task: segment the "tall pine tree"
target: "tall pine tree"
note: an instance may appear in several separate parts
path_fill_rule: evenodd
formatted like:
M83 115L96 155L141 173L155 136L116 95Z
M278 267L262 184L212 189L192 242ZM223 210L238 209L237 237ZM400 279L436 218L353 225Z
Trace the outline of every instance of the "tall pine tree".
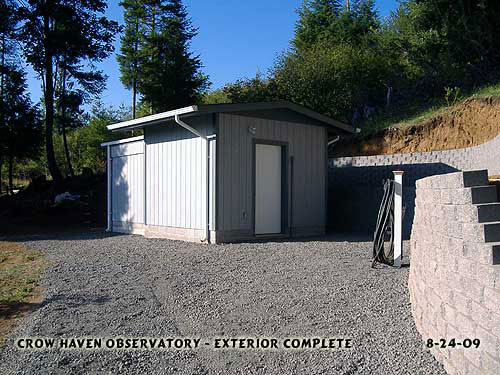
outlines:
M332 26L336 24L342 12L342 7L339 0L304 0L302 5L298 12L299 17L295 29L295 36L292 43L296 50L307 50L319 41L329 38L333 32Z
M353 23L351 40L356 41L356 37L359 43L363 42L367 36L376 32L380 31L381 23L375 7L375 0L354 0L352 4L353 4L352 12L354 16Z
M145 40L145 30L144 25L146 14L146 7L143 0L123 0L120 4L124 10L125 29L121 39L121 53L116 57L119 64L121 76L121 81L126 88L132 91L132 110L133 118L136 118L136 109L137 103L138 85L140 78L140 69L143 65L144 61L143 53L144 51L142 47Z
M8 165L9 192L13 194L13 170L14 160L20 160L37 156L42 142L42 129L39 112L32 104L27 92L26 75L21 69L12 67L9 72L5 74L6 79L3 91L3 98L5 102L3 119L6 130L4 139ZM21 61L17 61L18 66Z
M58 182L62 180L62 175L56 161L53 143L53 132L55 117L56 88L59 77L58 70L64 69L66 73L66 80L73 80L81 86L88 94L95 94L101 91L104 85L105 77L102 72L96 70L93 64L103 60L113 52L113 41L120 28L116 22L106 19L103 14L107 6L104 0L30 0L20 8L24 23L22 28L21 37L23 44L24 52L28 62L42 79L43 87L43 101L45 108L45 141L48 167L53 179Z
M14 2L10 0L0 0L0 69L2 69L0 72L0 90L3 90L5 82L5 77L3 76L4 70L7 66L12 64L12 58L15 54L15 39L16 35L15 31L18 20L16 6ZM4 103L1 95L0 94L0 112ZM1 117L1 111L0 113L0 119Z
M292 43L296 51L305 51L314 48L319 42L331 46L342 44L348 44L357 47L366 46L371 44L375 38L374 35L380 28L380 21L377 13L375 9L375 4L374 0L356 0L348 1L343 5L337 0L308 0L303 2L302 6L299 10L299 19L296 25L295 36Z
M6 88L11 70L12 64L12 59L15 49L14 41L15 35L15 28L17 23L15 2L9 0L0 0L0 87L0 194L2 190L2 171L3 163L7 154L7 142L8 128L6 120L7 116L6 99Z
M16 6L14 2L9 0L0 0L0 47L0 172L2 168L3 160L7 159L8 167L9 192L13 192L13 160L33 156L39 151L42 137L38 111L32 104L26 89L27 88L25 76L16 46L16 28L19 20Z
M75 89L73 82L67 80L67 74L63 68L61 76L58 80L55 93L56 99L55 105L56 107L55 118L55 123L60 134L62 135L64 152L66 163L67 174L73 177L75 175L68 144L67 135L69 129L75 129L83 126L83 111L82 106L84 102L85 95L83 91L79 89Z
M147 57L140 68L140 77L138 85L143 101L151 107L152 112L159 112L188 105L198 101L209 86L208 78L201 71L202 64L199 56L193 56L189 49L191 40L197 33L190 20L186 9L181 0L145 0L146 10L145 25L147 34L141 47L140 55Z

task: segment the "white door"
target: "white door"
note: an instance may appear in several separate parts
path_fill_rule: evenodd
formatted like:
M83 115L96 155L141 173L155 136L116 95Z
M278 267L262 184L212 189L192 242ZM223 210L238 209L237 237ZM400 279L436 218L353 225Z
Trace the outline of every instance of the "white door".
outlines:
M282 229L281 217L282 193L282 150L281 146L260 144L256 144L255 171L255 234L272 234L281 233Z

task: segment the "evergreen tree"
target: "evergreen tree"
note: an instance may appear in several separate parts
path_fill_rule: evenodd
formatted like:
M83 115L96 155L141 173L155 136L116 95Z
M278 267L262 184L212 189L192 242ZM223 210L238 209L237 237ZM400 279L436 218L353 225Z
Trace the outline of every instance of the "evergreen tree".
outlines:
M109 20L102 16L107 6L103 0L31 0L20 8L24 23L20 36L23 43L24 52L28 62L42 79L43 87L43 97L45 120L45 143L48 167L53 179L57 181L62 181L62 175L55 159L53 143L53 131L55 116L55 95L58 76L58 71L66 71L66 80L73 80L81 86L86 93L96 94L103 89L105 77L101 71L96 71L92 64L100 61L109 56L113 50L113 42L115 35L120 29L117 23ZM90 65L90 70L84 70Z
M140 68L139 91L142 96L142 100L150 105L153 112L159 112L188 105L199 101L209 85L207 77L202 74L201 69L202 65L199 56L193 56L189 49L191 39L196 35L197 31L192 25L185 8L181 0L147 0L145 23L147 35L141 49L141 56L147 56L146 60Z
M353 30L354 30L353 37L352 35L354 41L356 36L363 38L369 35L380 30L381 24L378 14L375 7L375 0L355 0L353 3L354 25ZM359 42L363 42L360 39Z
M15 27L17 23L16 16L16 10L15 3L9 0L0 0L0 74L0 194L2 191L2 168L7 149L7 136L8 128L6 122L5 93L5 86L8 79L8 75L10 71L11 60L14 49L13 41L15 36Z
M315 48L316 44L321 43L333 46L340 44L348 44L361 47L366 47L372 45L375 39L374 34L379 31L380 25L380 21L377 13L375 9L375 4L374 0L356 0L346 3L346 6L341 6L338 1L316 0L310 0L304 2L302 7L299 11L299 20L296 26L295 38L292 42L297 51L304 51Z
M17 68L11 67L8 69L3 69L3 74L5 81L2 92L3 108L3 124L4 130L2 135L2 139L7 159L8 165L9 192L13 193L13 167L15 159L21 159L33 157L39 152L42 138L42 130L40 118L38 111L32 104L26 91L27 86L26 82L25 73Z
M22 66L16 47L16 27L19 20L15 2L7 0L0 0L0 109L0 172L2 168L4 159L8 162L9 190L12 194L13 184L13 163L15 158L22 158L31 156L39 150L41 136L38 112L32 105L26 90L25 72L20 68ZM0 190L1 192L1 177L0 173Z
M298 50L305 50L322 40L329 37L332 31L332 25L335 25L342 11L342 7L339 0L304 0L302 5L298 12L299 17L295 29L295 36L292 42L293 46Z
M144 58L142 54L143 50L142 46L145 40L145 30L143 25L146 15L146 8L143 0L123 0L120 4L124 9L125 30L121 38L121 53L116 57L119 64L121 76L121 81L127 89L132 90L132 117L136 119L136 108L138 88L138 84L140 77L140 67L142 67L144 62Z
M67 173L68 174L73 177L75 175L72 163L70 150L68 144L67 135L68 129L75 129L84 126L83 117L84 113L82 107L85 95L81 90L73 88L73 85L70 81L69 85L64 77L59 80L59 82L56 88L56 102L55 123L59 132L62 136L63 140L64 156L66 161Z

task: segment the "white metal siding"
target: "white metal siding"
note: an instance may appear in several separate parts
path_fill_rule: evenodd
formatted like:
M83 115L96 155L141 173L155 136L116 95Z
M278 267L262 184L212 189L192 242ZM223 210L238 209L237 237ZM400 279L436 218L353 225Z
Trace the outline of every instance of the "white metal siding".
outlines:
M146 180L147 192L146 215L147 225L181 228L204 229L206 224L206 141L198 137L173 122L160 126L148 128L145 135L146 143ZM204 134L213 134L212 116L206 117L187 119L186 123ZM211 140L211 147L215 156L215 140ZM211 174L215 177L215 168L211 167ZM215 181L212 176L211 181Z
M111 171L112 175L111 179L112 183L111 195L112 209L112 218L114 227L123 226L126 224L143 224L144 214L144 172L143 141L120 145L111 146Z
M138 141L137 142L133 142L111 146L111 157L125 156L137 154L143 154L144 141Z

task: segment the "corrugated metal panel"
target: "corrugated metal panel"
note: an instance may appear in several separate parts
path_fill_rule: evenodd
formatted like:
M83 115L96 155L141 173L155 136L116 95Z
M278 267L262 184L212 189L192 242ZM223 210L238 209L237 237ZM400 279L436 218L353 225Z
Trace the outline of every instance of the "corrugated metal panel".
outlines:
M204 229L206 220L206 141L196 136L173 122L146 129L145 139L146 143L146 159L147 171L146 175L147 197L147 225L163 226L181 228ZM210 135L214 133L213 120L213 115L186 119L185 122L205 135ZM215 140L211 140L212 155L215 155ZM215 181L215 168L211 168L211 181Z
M271 119L256 118L231 114L220 114L218 125L218 139L220 171L218 178L218 230L230 231L241 230L251 230L253 219L253 138L273 141L288 142L289 148L289 156L294 156L293 207L293 219L292 223L294 227L302 227L325 226L325 204L326 188L325 181L326 149L325 129L321 127ZM253 136L249 131L249 127L255 127L257 133ZM289 207L292 199L289 193Z
M111 146L112 164L112 189L111 193L112 211L112 222L142 224L144 217L144 160L142 152L143 148L143 141L123 145Z

